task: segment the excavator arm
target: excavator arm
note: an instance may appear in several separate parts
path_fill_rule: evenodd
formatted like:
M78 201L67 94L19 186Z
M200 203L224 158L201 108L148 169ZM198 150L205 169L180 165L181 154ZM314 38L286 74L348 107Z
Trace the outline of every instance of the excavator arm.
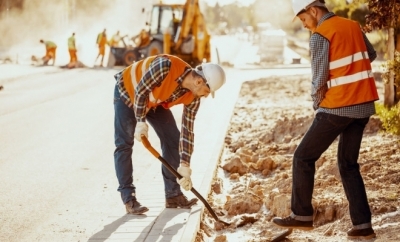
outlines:
M188 41L194 41L194 49L192 53L193 58L197 59L201 62L205 58L208 62L210 58L210 45L209 47L210 37L206 28L204 19L199 6L198 0L187 0L185 4L184 4L182 21L178 31L176 42L174 47L175 51L179 51L183 44Z

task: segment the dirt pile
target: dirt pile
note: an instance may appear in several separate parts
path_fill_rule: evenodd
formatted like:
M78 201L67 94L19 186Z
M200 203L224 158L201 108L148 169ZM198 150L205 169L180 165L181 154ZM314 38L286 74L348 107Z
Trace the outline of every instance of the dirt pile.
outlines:
M208 200L223 221L231 221L235 226L225 228L214 224L213 219L206 210L196 241L267 241L282 230L272 225L271 219L276 216L286 216L290 214L290 203L292 172L292 156L298 144L312 122L314 114L310 94L310 76L290 76L288 77L272 77L244 83L232 117L219 167ZM377 237L377 241L400 241L400 237L397 233L400 229L400 188L398 184L400 180L400 144L399 137L379 133L382 124L374 115L366 127L360 153L359 162L373 216L373 224ZM313 200L315 229L311 233L295 230L286 241L347 241L346 232L351 226L348 210L348 206L338 171L336 159L337 141L317 160Z

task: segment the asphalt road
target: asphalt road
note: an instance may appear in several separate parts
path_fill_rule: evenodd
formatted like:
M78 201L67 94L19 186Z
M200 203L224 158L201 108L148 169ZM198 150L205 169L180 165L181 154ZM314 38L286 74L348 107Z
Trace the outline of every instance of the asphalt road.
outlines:
M124 209L119 197L113 163L113 87L115 83L113 77L117 70L99 69L57 70L49 74L37 74L28 75L8 81L0 94L0 211L0 241L86 241L100 225L112 209ZM147 162L141 162L135 165L138 170L145 171L151 164ZM140 179L145 172L135 173L135 180ZM146 156L144 148L137 150Z

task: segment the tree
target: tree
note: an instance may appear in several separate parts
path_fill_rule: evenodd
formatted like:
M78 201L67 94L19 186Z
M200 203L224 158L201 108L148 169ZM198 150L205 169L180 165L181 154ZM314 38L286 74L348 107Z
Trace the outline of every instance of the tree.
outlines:
M400 68L396 67L395 54L395 31L397 31L397 45L396 49L400 52L400 44L398 40L400 40L400 31L399 33L400 25L400 19L399 15L400 9L400 0L368 0L368 6L370 13L366 17L366 26L363 28L368 32L374 29L388 29L388 60L387 64L388 70L386 77L384 93L384 106L391 107L395 105L396 94L395 91L395 86L399 88L400 79L395 83L395 76L399 79L400 73L395 73L395 70ZM398 61L397 64L400 64Z

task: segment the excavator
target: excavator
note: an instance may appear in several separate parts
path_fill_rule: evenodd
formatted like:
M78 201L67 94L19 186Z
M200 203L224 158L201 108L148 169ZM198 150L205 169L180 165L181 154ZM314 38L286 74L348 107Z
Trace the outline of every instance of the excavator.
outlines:
M131 38L137 46L129 48L125 41L123 42L125 47L115 48L111 48L109 65L123 65L127 66L138 60L154 55L163 53L174 55L182 59L188 63L193 67L205 61L209 62L211 58L210 49L210 36L207 30L204 19L199 6L198 0L186 0L185 4L165 4L161 2L153 4L149 22L146 23L149 29L143 29L138 35Z

